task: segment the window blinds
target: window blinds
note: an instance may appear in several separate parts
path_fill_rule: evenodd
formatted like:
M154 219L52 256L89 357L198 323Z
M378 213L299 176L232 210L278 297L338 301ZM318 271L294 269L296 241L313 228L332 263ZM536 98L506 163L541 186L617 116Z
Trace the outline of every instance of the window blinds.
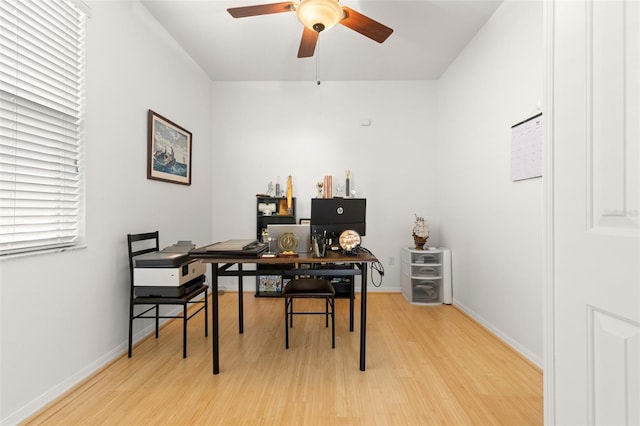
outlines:
M81 222L80 155L84 89L84 49L85 15L67 0L2 0L0 7L0 255L43 249L71 246L78 243Z

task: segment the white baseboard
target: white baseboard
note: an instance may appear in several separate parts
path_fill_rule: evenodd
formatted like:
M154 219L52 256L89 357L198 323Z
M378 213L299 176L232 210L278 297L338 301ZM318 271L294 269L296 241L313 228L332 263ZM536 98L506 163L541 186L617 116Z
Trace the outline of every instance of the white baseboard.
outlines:
M501 340L511 347L531 362L541 369L543 368L543 360L534 354L525 347L502 332L492 324L463 304L459 303L454 297L452 304L464 312Z
M36 413L40 410L90 377L112 361L126 353L128 349L128 340L125 340L114 348L98 358L61 382L28 403L5 418L0 419L0 425L4 426L17 425ZM134 344L155 332L155 326L152 319L150 324L134 334L133 339ZM182 311L182 307L177 307L165 313L168 315L173 315L178 314ZM160 326L171 319L165 318L160 321Z
M23 421L53 401L67 392L110 362L121 355L126 348L127 343L124 342L118 346L70 376L60 383L42 394L8 416L1 421L1 425L15 425Z

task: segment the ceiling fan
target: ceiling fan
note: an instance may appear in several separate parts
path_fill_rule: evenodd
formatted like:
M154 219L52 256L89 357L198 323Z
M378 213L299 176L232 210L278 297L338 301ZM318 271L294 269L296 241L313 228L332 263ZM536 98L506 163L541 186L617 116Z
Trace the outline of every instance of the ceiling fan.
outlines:
M231 8L226 10L235 18L287 12L295 12L298 18L304 26L302 37L298 53L298 58L313 57L320 32L326 30L339 23L379 43L383 42L393 33L392 29L350 8L339 5L338 0L301 0L299 1L292 1Z

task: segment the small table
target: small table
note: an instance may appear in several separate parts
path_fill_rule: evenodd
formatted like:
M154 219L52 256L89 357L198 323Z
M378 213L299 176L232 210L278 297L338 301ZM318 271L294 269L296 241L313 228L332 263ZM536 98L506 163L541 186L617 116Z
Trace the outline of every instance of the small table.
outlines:
M365 372L366 340L367 279L367 267L370 263L377 262L377 257L367 252L361 251L354 255L346 255L339 252L329 252L324 258L316 258L306 254L301 254L297 257L236 257L220 256L216 257L215 253L205 255L193 254L189 256L204 263L210 263L212 268L212 324L213 374L219 374L219 323L218 300L218 276L238 276L239 308L239 332L243 333L243 293L242 282L244 276L254 276L264 271L248 270L243 269L243 264L258 264L283 265L283 270L275 269L268 271L275 275L296 276L294 275L329 276L360 275L362 283L361 287L360 334L360 370ZM291 263L316 265L323 264L332 264L336 266L331 269L322 269L290 267ZM230 269L236 264L238 269Z

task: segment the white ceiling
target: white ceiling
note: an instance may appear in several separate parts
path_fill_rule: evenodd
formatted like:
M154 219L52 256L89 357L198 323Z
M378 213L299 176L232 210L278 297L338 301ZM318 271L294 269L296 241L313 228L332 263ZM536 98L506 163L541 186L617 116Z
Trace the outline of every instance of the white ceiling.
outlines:
M207 73L212 81L313 81L317 77L323 81L412 80L429 80L438 78L500 5L503 0L344 0L340 3L394 29L393 34L381 45L339 24L321 34L314 58L298 59L297 54L303 27L294 13L283 13L235 19L228 14L226 8L278 2L259 0L142 0L142 3L188 53Z

